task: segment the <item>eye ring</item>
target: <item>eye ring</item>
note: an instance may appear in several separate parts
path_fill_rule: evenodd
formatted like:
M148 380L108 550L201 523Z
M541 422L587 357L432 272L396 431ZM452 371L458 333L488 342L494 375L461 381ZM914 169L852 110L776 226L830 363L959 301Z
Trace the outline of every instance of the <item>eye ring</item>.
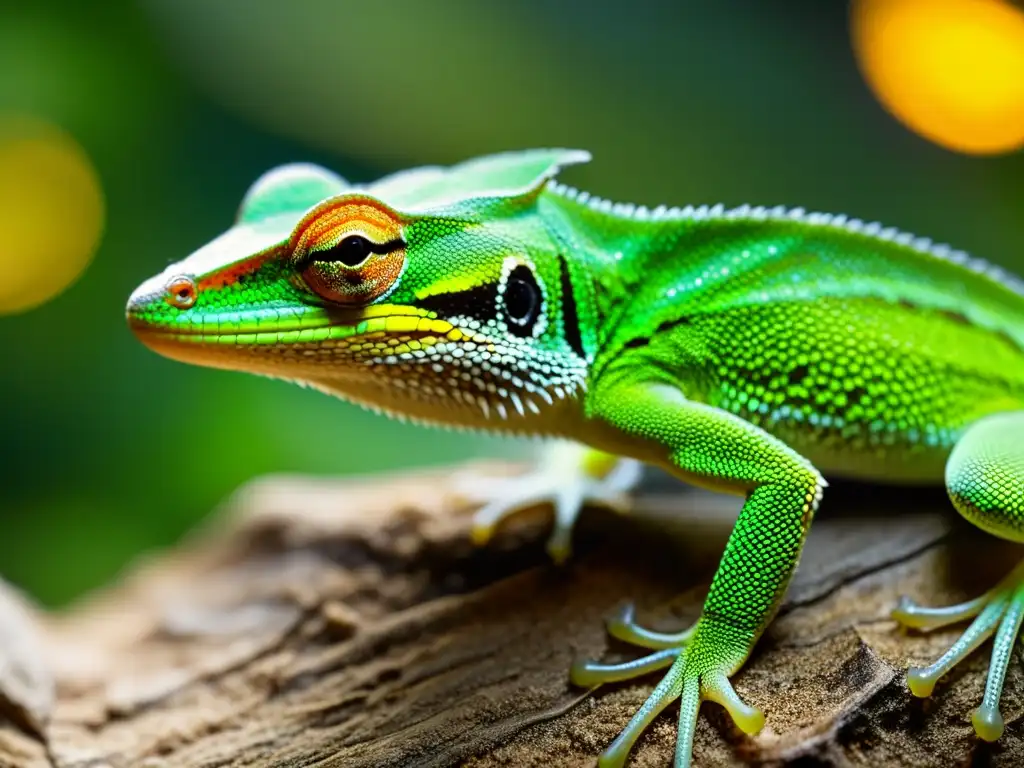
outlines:
M169 280L165 287L165 302L171 306L183 310L189 309L195 305L197 298L197 288L194 280L190 276L180 275Z
M349 234L332 247L309 254L299 274L304 285L323 300L342 305L364 305L384 297L397 286L397 282L405 267L405 242L398 238L379 245L359 234Z
M306 214L293 231L288 243L290 267L294 270L294 283L326 303L346 306L364 306L383 299L395 289L406 265L406 242L403 236L403 219L377 201L366 198L343 195L336 198L325 201Z

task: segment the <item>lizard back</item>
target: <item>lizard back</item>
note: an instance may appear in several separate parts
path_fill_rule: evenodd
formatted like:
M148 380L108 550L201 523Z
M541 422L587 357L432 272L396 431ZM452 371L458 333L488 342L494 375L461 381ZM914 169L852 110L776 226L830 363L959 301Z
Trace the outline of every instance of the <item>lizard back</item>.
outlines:
M873 224L783 209L695 210L641 215L620 210L620 223L597 225L582 209L602 211L603 203L571 204L598 247L595 268L604 295L602 340L597 371L623 357L643 356L658 375L671 377L687 396L734 412L776 435L824 469L850 475L899 480L922 480L940 477L945 457L965 427L987 413L1024 407L1024 286L1018 278L961 252ZM888 458L898 453L904 459L895 465Z

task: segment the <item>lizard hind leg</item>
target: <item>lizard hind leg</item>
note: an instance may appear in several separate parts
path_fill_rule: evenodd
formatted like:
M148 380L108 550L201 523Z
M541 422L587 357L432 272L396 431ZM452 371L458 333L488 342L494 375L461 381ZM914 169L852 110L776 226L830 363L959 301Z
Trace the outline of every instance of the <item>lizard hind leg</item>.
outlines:
M893 617L907 627L929 630L974 617L973 621L949 650L929 666L908 670L908 685L915 696L926 697L931 694L938 680L994 633L995 638L983 700L972 716L975 731L983 740L994 741L1002 735L1003 725L999 704L1008 665L1024 616L1024 566L1023 562L997 586L980 597L949 608L924 608L904 598L893 612ZM1024 543L1024 451L1019 438L1024 426L1024 412L1010 412L983 418L970 427L957 444L946 463L946 485L953 504L966 519L986 531L1005 539Z

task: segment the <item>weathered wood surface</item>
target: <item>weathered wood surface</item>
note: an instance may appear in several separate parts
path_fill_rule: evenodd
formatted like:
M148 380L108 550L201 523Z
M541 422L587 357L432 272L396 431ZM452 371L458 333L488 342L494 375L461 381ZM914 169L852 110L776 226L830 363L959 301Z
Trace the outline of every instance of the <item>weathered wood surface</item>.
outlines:
M589 510L577 533L575 558L561 569L546 562L544 515L518 517L485 549L473 549L467 537L471 510L455 494L452 470L338 483L299 477L266 479L245 489L177 549L146 558L108 589L61 615L29 614L14 597L0 601L4 681L0 688L0 765L68 768L206 766L593 766L597 752L613 738L657 681L654 676L588 693L568 685L566 671L577 655L623 661L643 652L608 639L601 623L626 601L636 600L640 620L658 629L676 629L694 619L739 503L735 499L668 487L644 495L630 518ZM997 745L978 744L968 716L981 697L988 652L979 653L942 683L931 701L912 700L902 678L908 662L930 660L955 639L958 629L925 635L900 631L886 615L901 592L934 604L963 599L990 584L1013 563L1014 551L970 529L949 512L942 494L833 485L783 609L735 684L741 695L765 710L769 724L757 738L743 737L716 705L705 705L696 737L696 765L1024 766L1024 685L1019 657L1012 660L1003 706L1008 732ZM666 713L637 746L631 766L669 766L676 723ZM48 700L48 678L56 681L55 701Z

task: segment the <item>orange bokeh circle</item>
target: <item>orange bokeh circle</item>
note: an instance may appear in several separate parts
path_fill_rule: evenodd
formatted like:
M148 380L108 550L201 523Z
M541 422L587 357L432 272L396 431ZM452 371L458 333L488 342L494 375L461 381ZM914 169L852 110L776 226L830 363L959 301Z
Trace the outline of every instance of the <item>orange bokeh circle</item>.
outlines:
M1024 147L1024 11L1003 0L855 0L852 6L852 35L855 52L864 76L883 105L904 124L922 136L949 149L974 154L996 154Z

